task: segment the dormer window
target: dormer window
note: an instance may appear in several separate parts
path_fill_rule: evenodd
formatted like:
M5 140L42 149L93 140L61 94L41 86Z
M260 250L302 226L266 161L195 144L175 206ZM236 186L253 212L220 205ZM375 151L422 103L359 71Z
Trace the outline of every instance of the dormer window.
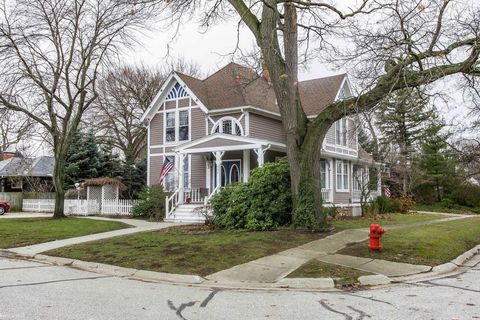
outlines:
M230 134L239 136L243 136L243 129L239 121L236 119L232 117L223 117L216 122L212 130L212 133L217 133Z

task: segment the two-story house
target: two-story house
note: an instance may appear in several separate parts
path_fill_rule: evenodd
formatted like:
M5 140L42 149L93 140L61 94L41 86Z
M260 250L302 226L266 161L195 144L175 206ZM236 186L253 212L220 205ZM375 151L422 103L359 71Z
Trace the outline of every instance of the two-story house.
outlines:
M167 200L166 220L194 221L203 219L193 213L193 209L206 202L222 187L234 183L248 181L251 170L285 155L285 135L274 92L267 76L258 76L252 69L231 63L202 80L176 72L171 73L141 119L148 128L148 185L159 184L162 167L166 157L175 164L164 180L165 189L172 192ZM353 214L358 214L361 186L368 177L368 168L374 165L372 157L365 152L358 143L354 120L346 117L337 122L329 131L323 143L322 176L323 199L326 205L352 209ZM351 90L345 74L300 82L299 87L302 104L307 115L312 118L319 114L328 104L351 95ZM379 183L375 194L380 190Z

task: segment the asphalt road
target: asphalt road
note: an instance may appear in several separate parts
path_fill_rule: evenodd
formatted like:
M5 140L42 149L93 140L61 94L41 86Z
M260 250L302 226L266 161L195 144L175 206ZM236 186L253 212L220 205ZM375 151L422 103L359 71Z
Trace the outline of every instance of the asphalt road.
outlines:
M347 319L480 319L480 264L464 273L455 277L414 284L397 284L386 287L354 292L325 293L321 292L223 290L175 285L151 283L101 275L65 267L54 266L25 261L0 258L0 319L156 319Z

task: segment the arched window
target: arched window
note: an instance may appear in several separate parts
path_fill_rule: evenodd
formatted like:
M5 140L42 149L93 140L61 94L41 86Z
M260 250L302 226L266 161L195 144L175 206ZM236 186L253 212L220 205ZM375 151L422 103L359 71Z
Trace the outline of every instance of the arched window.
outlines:
M243 129L239 121L236 119L232 117L223 117L216 122L213 128L211 133L218 133L231 134L241 136L243 136Z

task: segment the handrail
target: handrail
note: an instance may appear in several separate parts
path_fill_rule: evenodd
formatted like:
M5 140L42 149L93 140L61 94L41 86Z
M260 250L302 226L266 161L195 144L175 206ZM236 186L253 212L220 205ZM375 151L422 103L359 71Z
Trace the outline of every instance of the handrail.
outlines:
M204 201L204 205L207 205L210 201L213 196L217 193L220 188L220 186L216 186L210 194L206 197L205 197Z
M168 196L165 200L165 212L166 218L169 218L170 216L174 211L178 203L178 195L179 189L176 189L174 193L169 197ZM169 204L172 203L172 205Z

